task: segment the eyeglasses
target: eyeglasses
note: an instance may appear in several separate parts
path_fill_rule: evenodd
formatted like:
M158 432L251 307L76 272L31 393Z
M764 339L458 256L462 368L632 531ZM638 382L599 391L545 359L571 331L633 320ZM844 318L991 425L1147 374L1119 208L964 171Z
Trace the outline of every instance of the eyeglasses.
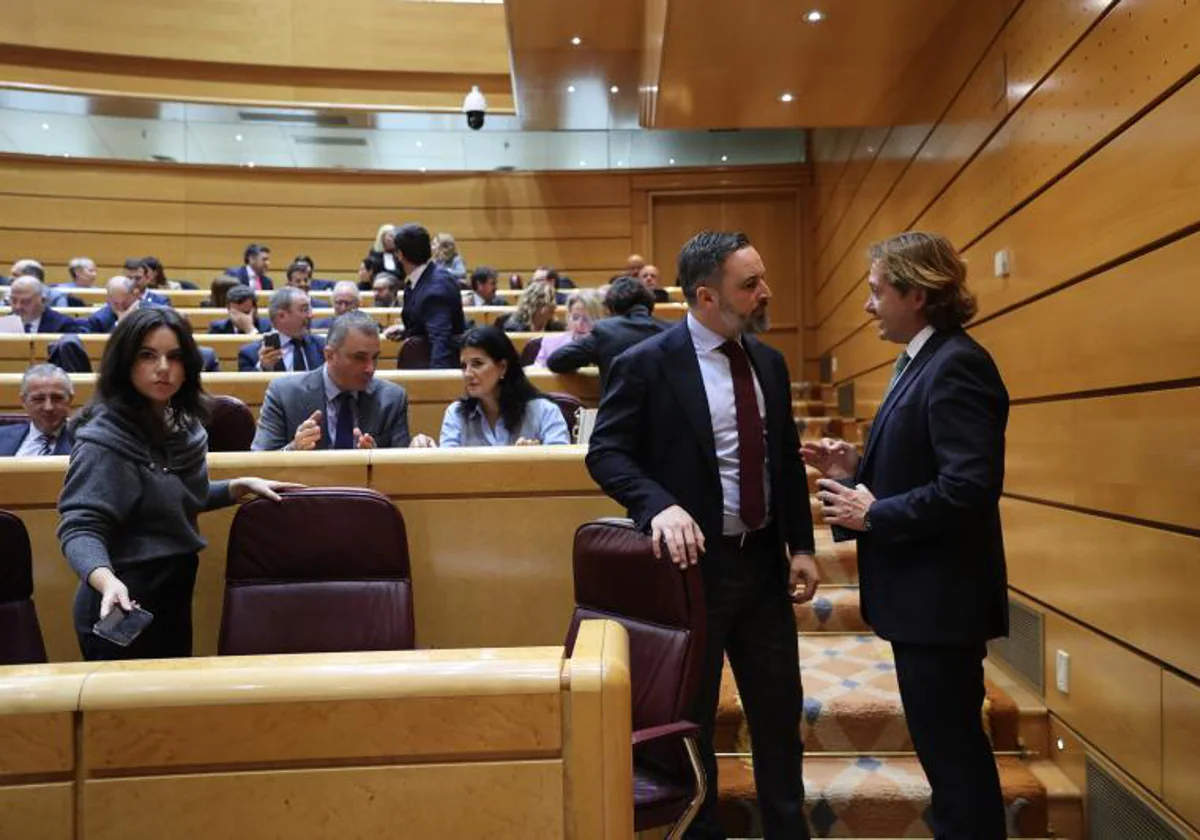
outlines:
M61 405L69 401L69 396L59 393L53 393L51 394L29 394L22 397L23 402L36 405L46 403L55 406Z

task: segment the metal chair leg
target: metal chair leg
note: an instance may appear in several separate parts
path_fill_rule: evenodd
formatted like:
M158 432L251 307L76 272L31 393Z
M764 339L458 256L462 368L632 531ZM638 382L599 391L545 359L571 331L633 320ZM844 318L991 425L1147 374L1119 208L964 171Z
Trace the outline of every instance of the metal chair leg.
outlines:
M707 794L707 782L697 743L694 737L688 736L683 739L695 781L695 794L684 813L668 833L666 840L679 840L695 818Z

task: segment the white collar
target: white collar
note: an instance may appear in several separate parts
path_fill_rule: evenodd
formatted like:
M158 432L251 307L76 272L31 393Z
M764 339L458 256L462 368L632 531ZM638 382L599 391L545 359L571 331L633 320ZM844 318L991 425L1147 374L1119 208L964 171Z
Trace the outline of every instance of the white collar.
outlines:
M927 325L913 337L907 345L905 350L910 360L915 359L920 351L937 330L931 325Z
M689 311L686 317L687 326L695 349L697 353L712 352L730 340L714 331L702 323ZM739 338L738 343L741 343Z
M412 286L415 288L426 272L426 271L430 264L427 262L417 267L409 274L407 279L411 282Z
M324 386L324 391L327 403L331 403L342 393L350 393L356 397L363 392L353 391L344 391L337 386L332 379L328 371L327 364L323 364L321 369Z

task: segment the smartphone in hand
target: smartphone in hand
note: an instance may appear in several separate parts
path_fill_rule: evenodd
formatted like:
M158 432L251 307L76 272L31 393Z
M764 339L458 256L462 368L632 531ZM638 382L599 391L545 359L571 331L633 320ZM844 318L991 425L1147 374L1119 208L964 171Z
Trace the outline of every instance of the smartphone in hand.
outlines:
M95 635L122 647L128 647L154 619L153 614L139 607L135 607L127 613L119 606L114 606L108 615L94 624L91 630Z
M276 349L281 349L281 339L280 334L276 331L267 332L263 337L263 343L265 347Z

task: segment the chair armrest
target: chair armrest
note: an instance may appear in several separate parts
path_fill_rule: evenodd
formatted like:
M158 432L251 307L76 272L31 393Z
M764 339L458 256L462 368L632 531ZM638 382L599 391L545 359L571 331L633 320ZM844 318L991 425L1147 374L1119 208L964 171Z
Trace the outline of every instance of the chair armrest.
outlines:
M634 731L632 735L632 746L637 747L650 742L671 738L678 738L690 736L698 736L700 732L700 726L685 720Z

